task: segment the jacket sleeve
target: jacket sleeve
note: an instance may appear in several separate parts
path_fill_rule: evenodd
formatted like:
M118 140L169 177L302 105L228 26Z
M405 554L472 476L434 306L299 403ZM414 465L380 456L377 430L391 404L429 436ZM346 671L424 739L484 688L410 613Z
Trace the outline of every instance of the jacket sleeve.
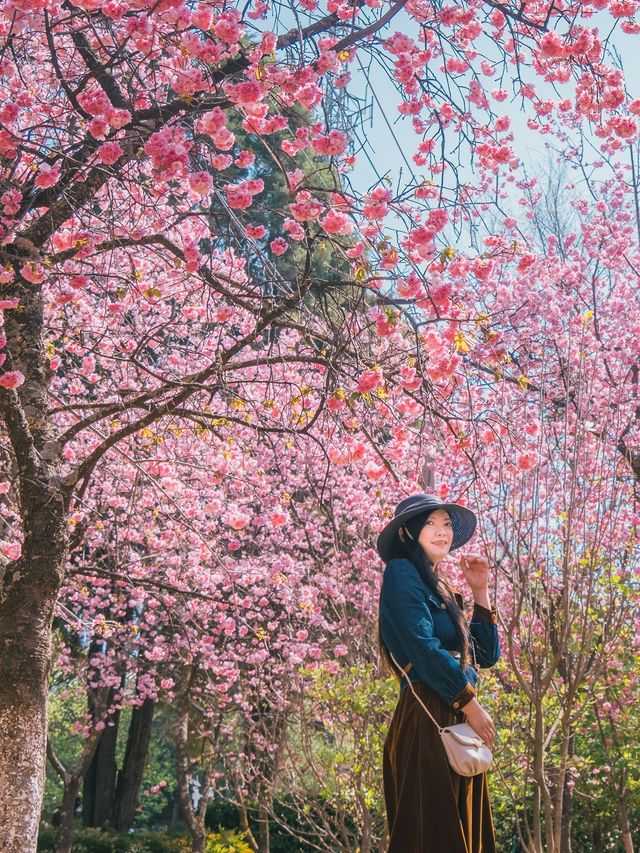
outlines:
M386 616L406 658L397 662L404 668L410 660L417 676L456 710L463 708L475 695L475 691L465 676L458 662L444 649L433 631L433 620L425 596L424 586L418 572L410 561L399 559L390 561L385 571L382 589L382 598L385 604Z
M475 603L471 621L469 625L473 650L478 667L488 668L494 665L500 658L500 647L497 626L497 617L495 608L488 609Z

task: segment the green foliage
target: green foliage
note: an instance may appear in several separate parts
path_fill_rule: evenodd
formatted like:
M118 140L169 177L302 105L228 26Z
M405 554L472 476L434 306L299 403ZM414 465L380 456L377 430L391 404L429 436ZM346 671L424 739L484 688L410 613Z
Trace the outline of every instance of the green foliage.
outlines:
M98 829L83 828L74 833L73 842L73 853L130 853L134 850L138 851L147 848L132 848L133 836L113 834L104 832ZM40 830L38 842L38 851L55 851L57 846L57 830L47 827ZM159 848L168 853L174 853L175 847Z
M332 801L337 797L350 812L359 800L363 801L369 809L380 810L381 755L386 731L383 720L392 713L397 696L397 682L393 680L383 681L376 679L372 666L361 665L348 667L332 674L319 667L310 673L307 694L314 716L322 722L323 736L316 739L316 753L325 770L323 787L319 793L325 800Z
M215 830L219 831L223 828L232 829L238 827L238 809L236 805L228 799L223 796L216 795L208 805L205 820L206 827L210 830Z
M48 853L48 851L55 851L57 844L57 831L53 828L47 825L42 825L39 830L38 845L37 849L43 853Z
M210 219L213 237L204 239L200 248L206 255L212 248L225 249L230 244L240 248L240 252L247 260L247 270L252 280L259 281L268 289L278 286L253 247L257 245L286 281L295 282L308 260L310 264L308 275L319 282L338 282L351 277L351 266L344 254L335 244L350 245L354 242L352 238L331 239L321 231L315 239L309 235L319 230L316 222L303 226L309 232L303 241L292 240L283 227L285 219L283 212L295 195L286 178L285 171L292 168L292 161L281 151L282 142L289 137L289 131L276 133L270 136L269 141L245 130L238 116L231 115L228 126L236 136L239 147L253 152L256 158L249 175L264 180L264 190L257 197L249 212L234 211L234 219L244 226L248 223L266 227L265 238L248 240L230 224L228 214L221 206L217 197L212 199ZM314 195L326 202L329 209L333 206L330 193L340 190L341 179L328 157L308 151L303 162L295 165L304 171L305 178L299 188L312 187ZM231 166L219 173L220 180L232 182L247 178L247 171ZM269 243L277 236L287 239L289 250L283 256L275 256L270 249ZM293 108L291 115L293 127L308 125L311 116L302 108ZM319 297L322 290L316 290L314 296ZM308 255L307 246L312 249Z
M157 708L154 718L148 758L145 767L140 793L140 802L135 827L151 829L160 828L176 789L174 748L169 732L170 721L162 705ZM71 734L73 724L85 713L87 701L84 686L75 680L62 685L53 687L50 692L49 736L55 751L65 767L74 767L79 759L82 745L82 737ZM44 802L44 814L49 815L61 803L63 792L62 783L58 775L48 762ZM132 711L131 707L125 706L120 713L116 759L118 766L122 766ZM161 782L165 785L159 794L150 791Z
M175 836L163 833L150 833L135 833L129 837L132 839L132 845L130 849L127 853L184 853L192 848L188 838L181 836Z
M395 679L380 679L373 664L360 664L338 668L322 667L305 670L304 676L307 682L298 723L290 728L290 743L291 765L285 769L286 790L282 790L283 798L289 797L295 808L292 813L305 836L310 835L315 825L317 834L323 835L322 827L329 823L348 848L357 849L364 827L373 827L373 834L380 837L384 831L385 821L382 791L382 753L387 727L398 697L398 685Z
M208 835L205 849L206 853L253 853L252 849L240 834L227 830L221 831L223 832Z
M281 826L296 825L296 816L284 801L274 804L276 819L270 824L270 853L311 853L317 848L305 844L287 832ZM206 826L210 829L215 829L219 832L223 832L223 828L230 829L237 829L239 820L237 807L231 802L223 797L217 795L208 806L206 817ZM252 822L252 811L249 807L249 821ZM298 825L296 829L302 829Z
M73 849L74 853L188 853L191 849L191 842L187 837L161 833L145 832L129 834L118 834L96 829L80 829L74 834ZM205 849L206 853L252 853L252 849L246 842L242 834L232 830L224 830L208 834ZM57 850L57 830L50 827L43 827L40 832L38 847L39 853Z
M66 768L75 767L80 758L83 744L82 737L70 734L74 723L85 713L87 705L86 694L73 683L73 682L51 688L49 699L49 727L48 734L55 752ZM63 790L62 781L48 762L44 799L44 813L50 813L62 802Z
M600 853L623 850L618 812L623 791L626 792L631 837L640 837L640 742L635 734L640 726L640 712L635 697L637 690L637 653L634 647L634 624L621 628L619 654L593 683L573 696L571 722L572 733L571 750L566 762L565 797L571 812L571 836L574 849ZM533 782L534 714L531 704L516 683L508 663L503 660L494 670L483 675L479 699L492 716L498 728L495 770L489 776L493 814L499 850L519 850L515 822L531 824L535 788ZM566 705L563 682L559 679L545 695L542 702L545 738L551 733L545 753L545 776L551 795L555 796L557 780L564 765L560 751L561 727L554 728ZM594 643L593 654L603 654Z
M160 703L157 708L154 716L149 750L141 787L138 813L134 826L138 828L157 829L161 828L172 802L177 796L177 785L175 777L175 748L169 731L171 720L166 707ZM131 708L125 708L122 713L119 736L119 749L117 760L121 763L124 753L131 712ZM160 794L149 791L161 782L165 785Z

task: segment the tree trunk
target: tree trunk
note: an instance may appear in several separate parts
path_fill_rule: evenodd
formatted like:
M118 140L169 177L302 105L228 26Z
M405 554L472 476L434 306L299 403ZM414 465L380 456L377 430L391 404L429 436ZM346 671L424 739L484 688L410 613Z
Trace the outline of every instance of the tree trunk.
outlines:
M536 708L535 726L534 757L534 778L536 782L533 791L533 825L532 829L533 839L533 846L536 853L543 853L542 838L542 801L543 797L542 792L543 783L542 779L543 771L543 759L542 752L543 746L541 708Z
M30 853L36 849L45 777L48 699L48 682L51 652L51 627L56 597L62 577L66 540L64 512L56 513L49 506L49 513L39 513L40 524L32 522L31 533L24 542L22 558L7 565L0 583L0 792L0 849L6 853ZM30 508L25 511L29 516L34 510Z
M270 832L269 813L267 807L262 803L261 803L258 810L258 831L259 853L270 853Z
M152 700L147 698L140 707L133 707L123 765L118 775L112 821L114 828L119 831L128 832L132 827L139 801L139 792L149 748L155 704Z
M179 700L178 719L173 729L176 752L176 778L179 801L182 814L192 839L192 853L204 853L204 847L206 834L205 827L206 806L209 798L209 790L208 772L204 773L205 778L201 791L201 797L197 807L194 807L190 788L189 733L189 715L187 695L187 689L184 696ZM190 682L190 670L186 677L185 682Z
M84 780L82 817L84 826L93 827L101 827L110 819L113 807L116 776L116 751L120 712L115 711L110 720L111 725L104 729L101 735L96 749ZM107 707L111 705L114 689L110 689ZM89 708L91 713L93 702L89 697Z
M192 853L205 853L205 845L206 837L205 833L204 828L192 833Z
M571 841L573 809L574 801L573 786L568 784L571 780L570 775L565 772L563 781L564 789L562 805L560 853L572 853L572 845ZM575 754L575 747L574 743L575 737L573 729L571 729L568 745L566 767Z
M63 800L60 812L60 822L57 847L57 853L72 853L72 844L76 802L80 788L81 780L79 776L74 775L65 780Z
M238 812L240 827L242 831L248 840L248 843L256 853L259 849L259 844L254 836L250 825L247 806L243 795L241 792L241 784L234 773L237 802L238 800Z
M70 491L59 482L61 450L48 417L49 408L47 362L43 331L44 308L42 290L17 276L15 283L6 287L6 296L20 298L20 311L5 311L4 328L7 338L4 369L20 371L26 379L18 389L0 388L0 416L9 439L15 463L22 538L22 550L19 559L0 565L0 849L5 853L30 853L36 849L46 767L48 684L51 655L51 631L56 599L63 577L68 545L67 513ZM18 257L14 263L16 273L23 262Z
M361 801L360 806L363 819L363 824L359 847L360 853L371 853L372 847L372 821L370 811L360 797Z
M628 788L626 788L626 778L624 784L625 789L618 799L618 822L621 833L625 853L634 853L634 844L629 821L628 802Z

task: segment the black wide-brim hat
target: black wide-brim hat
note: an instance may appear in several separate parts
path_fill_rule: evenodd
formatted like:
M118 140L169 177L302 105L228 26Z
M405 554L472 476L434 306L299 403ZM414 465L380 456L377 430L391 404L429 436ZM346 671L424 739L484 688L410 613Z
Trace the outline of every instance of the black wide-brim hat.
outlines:
M414 494L402 500L396 507L393 519L386 525L380 533L377 540L377 548L378 552L385 563L393 557L399 529L410 519L423 513L430 513L438 509L445 509L450 517L454 534L450 551L458 548L468 542L475 532L477 521L475 514L469 509L455 503L445 503L433 495L421 494Z

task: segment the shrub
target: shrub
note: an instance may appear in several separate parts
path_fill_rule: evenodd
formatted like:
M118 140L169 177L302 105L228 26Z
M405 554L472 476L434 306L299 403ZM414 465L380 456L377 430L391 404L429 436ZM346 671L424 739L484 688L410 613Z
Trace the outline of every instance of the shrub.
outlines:
M182 836L177 836L159 832L137 832L129 836L131 846L126 853L187 853L191 850L191 845L188 839Z
M218 833L214 833L207 836L206 853L253 853L252 849L246 842L243 836L234 831L224 830Z
M74 832L73 845L73 853L189 853L191 845L189 838L158 832L142 832L130 834L119 834L98 829L82 828ZM241 834L229 829L207 834L206 853L254 853ZM38 842L38 853L47 853L57 849L57 829L45 825L40 831Z
M113 833L105 832L100 829L85 828L75 833L73 839L73 849L74 853L130 853L132 837L125 835L121 835Z

